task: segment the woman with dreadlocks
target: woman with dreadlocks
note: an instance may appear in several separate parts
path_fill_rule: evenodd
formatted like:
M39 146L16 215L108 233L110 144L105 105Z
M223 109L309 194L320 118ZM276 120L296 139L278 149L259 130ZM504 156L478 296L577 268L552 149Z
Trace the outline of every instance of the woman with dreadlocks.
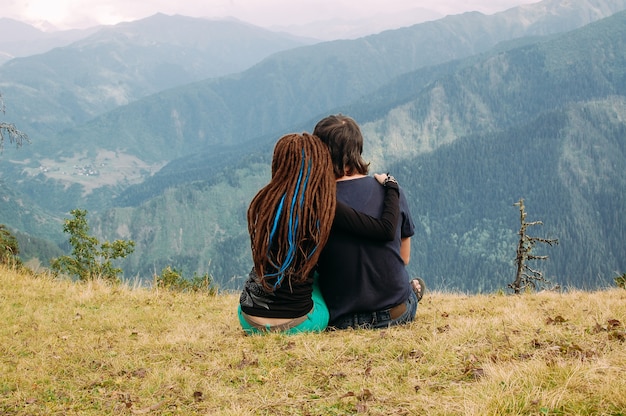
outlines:
M325 330L330 316L318 286L314 270L320 253L328 238L331 227L365 238L388 241L394 239L399 213L399 196L398 185L393 177L386 175L374 175L387 190L381 219L368 216L336 201L335 177L328 147L317 137L306 133L285 135L276 143L271 166L272 175L269 183L256 194L249 206L247 215L253 261L254 265L241 294L238 312L240 324L246 333L280 332L291 333Z

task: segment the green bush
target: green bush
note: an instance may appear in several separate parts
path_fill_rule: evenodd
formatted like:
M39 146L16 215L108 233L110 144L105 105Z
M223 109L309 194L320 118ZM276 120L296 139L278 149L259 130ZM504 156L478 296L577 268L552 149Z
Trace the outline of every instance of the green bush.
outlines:
M19 245L17 240L15 236L8 230L4 224L0 224L0 264L8 265L13 267L22 265L22 260L18 257L19 253Z
M112 242L105 241L101 244L96 237L89 235L89 227L86 220L87 210L74 209L70 212L75 218L65 220L64 231L70 234L69 242L72 247L72 256L62 256L51 261L51 268L56 274L63 273L78 277L81 281L92 280L98 278L113 282L119 282L118 275L122 273L122 269L113 267L111 261L118 258L124 258L134 251L134 240L116 240Z
M195 273L191 279L185 279L179 271L169 266L168 266L162 270L160 275L155 275L155 282L157 287L168 290L181 291L206 292L211 295L215 295L217 291L213 286L213 278L207 273L201 276Z
M615 282L617 286L623 289L626 289L626 273L622 274L622 275L615 278L614 279Z

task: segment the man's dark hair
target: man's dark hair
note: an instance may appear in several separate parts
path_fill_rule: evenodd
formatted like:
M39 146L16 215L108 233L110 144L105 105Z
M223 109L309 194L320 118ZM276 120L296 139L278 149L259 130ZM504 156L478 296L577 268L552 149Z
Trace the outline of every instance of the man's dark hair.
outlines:
M351 118L338 113L337 115L331 115L319 121L315 127L313 134L323 141L328 146L330 150L334 173L336 178L358 174L368 175L369 163L366 163L361 156L363 148L363 136L357 123Z

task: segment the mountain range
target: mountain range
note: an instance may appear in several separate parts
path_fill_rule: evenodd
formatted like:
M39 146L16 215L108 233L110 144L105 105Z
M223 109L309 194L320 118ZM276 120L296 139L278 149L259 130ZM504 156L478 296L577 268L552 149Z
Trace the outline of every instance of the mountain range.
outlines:
M5 18L0 18L0 65L12 59L19 57L25 57L45 52L58 47L63 47L90 35L98 30L100 27L93 27L86 29L75 29L63 31L45 32L30 25L13 19Z
M550 259L542 266L560 285L590 288L607 284L614 273L623 273L625 221L618 216L624 204L626 62L624 55L626 19L624 1L583 0L576 2L548 0L489 16L468 13L357 39L287 47L240 72L169 87L153 82L156 92L150 95L139 83L127 105L92 107L75 99L78 115L58 118L65 121L53 127L24 116L15 121L39 132L20 161L21 148L2 161L4 185L16 184L21 200L50 214L50 225L78 205L89 208L94 231L107 238L131 238L137 243L136 252L123 263L126 273L146 278L170 264L189 273L210 271L223 288L237 288L251 264L245 222L246 203L268 179L272 145L281 134L292 131L311 131L317 119L336 111L353 116L361 125L366 139L365 155L374 171L390 170L406 192L417 224L409 272L421 275L436 287L467 291L489 291L504 287L513 277L518 215L513 204L523 197L530 215L539 217L545 225L536 231L559 239L560 244L548 250ZM34 77L20 88L35 91L38 64L15 71L13 60L0 67L2 86L19 84L10 78L29 73ZM67 82L57 95L81 96ZM68 47L79 58L87 47L80 42ZM39 226L22 223L17 228L36 235ZM65 101L56 97L49 118ZM112 39L101 31L99 41L107 44ZM150 68L142 59L136 68ZM107 49L112 57L120 46ZM28 99L17 100L20 109ZM133 85L132 76L122 82Z
M205 19L158 14L138 21L102 27L94 33L63 47L55 48L44 53L11 60L0 67L0 83L4 96L11 99L11 106L14 119L28 125L30 135L41 143L54 133L83 123L100 114L158 92L204 79L240 72L271 54L306 44L303 38L273 32L240 22L230 21L214 21ZM39 150L45 153L51 149L40 145Z

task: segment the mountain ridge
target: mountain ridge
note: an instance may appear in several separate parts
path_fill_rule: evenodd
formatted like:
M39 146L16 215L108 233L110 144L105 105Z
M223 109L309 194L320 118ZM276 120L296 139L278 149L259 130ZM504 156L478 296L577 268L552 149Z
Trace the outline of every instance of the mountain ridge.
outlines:
M171 163L153 176L155 180L135 208L127 200L124 207L106 210L128 188L128 182L94 188L89 196L96 233L105 238L133 238L138 250L124 267L132 275L148 276L169 264L189 272L211 272L223 286L236 287L250 266L244 213L250 197L268 180L272 143L285 131L311 130L317 117L339 111L356 116L366 138L365 155L374 171L392 171L410 196L420 227L412 255L411 273L425 276L438 287L449 283L468 291L486 291L503 287L511 260L507 248L515 241L516 215L510 206L520 197L528 198L528 210L546 221L546 231L569 243L556 248L548 267L562 267L583 249L591 266L578 265L582 276L561 276L568 283L593 285L606 281L609 268L622 269L623 223L613 214L626 187L616 172L623 172L623 121L620 117L624 87L624 12L570 33L541 39L536 36L541 27L533 27L534 38L492 42L495 49L470 56L465 60L447 61L412 72L397 68L377 81L376 75L396 62L375 62L358 73L345 63L354 61L363 49L380 59L385 42L375 35L359 40L362 49L334 59L348 42L335 42L278 53L242 73L196 83L166 91L115 110L55 139L66 145L65 158L77 149L96 156L105 140L120 154L133 146L146 159L165 152L170 160L178 155L192 161L188 169ZM65 192L62 185L39 172L40 185L28 191L53 207L57 215L87 200L77 180ZM548 184L535 189L520 181L525 175L523 168L501 171L512 164L508 154L518 152L525 139L530 147L523 162L526 168L545 165L532 177ZM587 166L600 173L579 180L602 185L584 189L577 181L567 182L549 166L562 162L563 172L579 172ZM571 136L581 130L598 139L598 148L576 144ZM447 21L436 29L453 31L459 45L468 40L459 34L464 26L450 28ZM182 178L194 168L192 176L173 185L165 182L169 172ZM541 144L568 146L569 160L556 148L542 152ZM141 117L152 110L142 106L148 101L161 117ZM574 227L588 223L603 231L592 235L589 227ZM483 17L471 15L464 25L471 26ZM315 62L309 50L326 50ZM394 42L388 56L401 59ZM209 158L200 157L210 144L215 147ZM395 35L410 33L404 30L383 36L391 42ZM612 161L606 171L598 167L604 159ZM556 210L562 203L577 215ZM343 100L334 100L324 92L341 95ZM93 138L94 142L76 141L81 137ZM473 144L480 144L481 153L476 155ZM491 148L505 143L498 153ZM333 72L329 82L323 72ZM598 181L602 173L610 182ZM547 0L542 7L559 3ZM264 68L258 77L249 75ZM514 186L500 181L507 177ZM608 201L603 209L597 201ZM487 170L498 165L500 172ZM606 265L599 266L605 253ZM215 165L203 171L203 164ZM491 195L481 202L481 194Z
M133 141L136 149L160 149L161 154L156 152L146 153L147 162L159 162L182 156L184 152L195 153L203 147L219 143L231 146L241 140L280 132L333 108L343 106L374 91L395 77L409 71L482 52L502 41L526 34L548 33L554 29L554 16L546 23L546 18L536 18L537 23L529 29L518 23L514 24L515 29L507 28L506 35L501 34L515 9L487 17L479 13L467 13L461 16L449 16L443 19L353 40L336 41L301 47L275 54L241 73L212 80L202 81L152 96L117 109L78 128L59 135L55 140L70 143L89 132L93 146L113 146L122 150ZM597 0L588 2L616 9L626 9L626 1L611 2ZM561 2L546 1L551 14ZM583 21L586 14L579 12L578 22ZM274 102L266 97L281 97ZM581 24L569 22L566 26Z
M624 148L626 79L623 74L626 11L559 37L475 60L452 73L424 86L416 96L387 110L383 117L375 107L370 120L364 107L359 122L365 137L364 155L374 171L391 171L401 182L418 225L409 270L414 275L426 276L436 288L448 285L463 291L490 291L505 287L511 277L518 217L512 204L525 197L529 213L545 222L542 232L561 241L559 247L547 249L550 259L546 264L549 278L556 277L561 285L594 288L611 280L613 271L626 269L624 247L619 243L626 234L626 224L615 215L625 201L626 185L621 173L626 166ZM249 268L245 211L246 203L268 178L270 152L268 148L211 177L170 188L136 208L109 210L106 220L98 221L100 233L112 232L116 224L129 224L129 237L142 235L150 228L150 239L138 240L138 257L127 268L146 274L141 262L153 258L152 269L164 267L151 252L152 248L168 253L167 261L213 273L225 287L236 287ZM159 213L161 209L178 213L171 229ZM171 240L173 230L180 230L181 236L169 251L159 242ZM420 133L419 125L446 128L449 133ZM411 142L411 138L429 140L431 147L422 152L412 152L421 146ZM574 180L584 166L594 166ZM156 223L164 224L160 229L148 225Z
M48 136L79 124L119 106L167 89L196 81L241 71L277 51L305 44L302 39L297 40L292 36L272 32L239 22L213 21L202 19L159 14L134 22L101 28L96 32L65 47L55 49L42 54L11 60L0 67L3 95L11 103L16 119L27 125L32 139L37 139L49 149Z
M0 65L12 59L19 57L24 57L45 52L57 47L63 47L98 30L99 26L83 29L75 29L55 32L51 33L42 31L34 26L28 24L14 19L6 18L0 18Z

